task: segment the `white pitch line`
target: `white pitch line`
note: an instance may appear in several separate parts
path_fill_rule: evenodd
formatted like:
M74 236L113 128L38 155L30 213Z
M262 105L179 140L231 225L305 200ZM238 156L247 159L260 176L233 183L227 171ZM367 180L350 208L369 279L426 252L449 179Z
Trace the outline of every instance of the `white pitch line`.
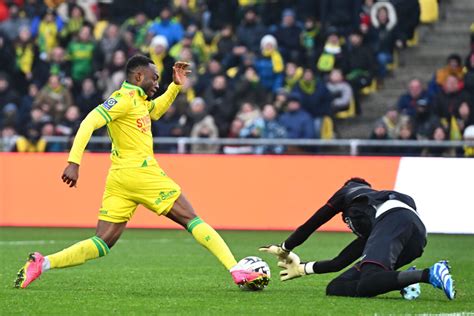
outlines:
M76 242L74 240L13 240L9 241L0 241L0 246L18 246L39 245L55 244L72 243ZM160 239L127 239L119 240L118 243L139 242L145 241L148 243L160 243L164 244L169 243L183 242L187 243L192 241L194 239L188 238L190 239L178 239L162 238Z
M11 241L0 241L0 245L12 246L23 245L35 245L54 244L60 241L54 240L13 240Z

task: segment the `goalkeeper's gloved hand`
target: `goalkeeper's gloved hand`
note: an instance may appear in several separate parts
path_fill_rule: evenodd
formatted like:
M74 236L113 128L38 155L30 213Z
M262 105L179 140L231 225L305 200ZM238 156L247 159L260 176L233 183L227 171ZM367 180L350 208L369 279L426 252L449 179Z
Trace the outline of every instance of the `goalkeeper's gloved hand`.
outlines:
M259 251L266 252L274 255L278 257L279 261L282 261L287 259L290 252L291 251L286 250L280 245L271 244L269 245L263 246L259 248Z
M284 269L280 273L280 280L285 281L300 277L306 275L305 268L305 263L301 263L299 256L292 252L290 252L286 260L281 260L278 262L278 266Z

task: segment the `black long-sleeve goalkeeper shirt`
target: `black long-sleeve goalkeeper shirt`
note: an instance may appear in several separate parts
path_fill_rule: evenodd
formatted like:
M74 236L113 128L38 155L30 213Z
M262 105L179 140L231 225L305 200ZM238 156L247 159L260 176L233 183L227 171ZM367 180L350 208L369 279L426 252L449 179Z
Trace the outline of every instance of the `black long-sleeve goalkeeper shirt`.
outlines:
M338 190L335 194L302 225L297 228L285 241L283 245L285 249L291 250L302 244L310 235L336 215L342 213L343 220L347 223L350 229L359 237L352 242L341 251L338 256L331 260L319 261L314 264L314 273L323 273L339 271L350 264L361 256L367 239L370 234L375 217L375 205L379 205L388 200L395 199L405 203L416 210L416 204L410 196L394 191L378 191L373 189L369 186L358 182L351 181Z

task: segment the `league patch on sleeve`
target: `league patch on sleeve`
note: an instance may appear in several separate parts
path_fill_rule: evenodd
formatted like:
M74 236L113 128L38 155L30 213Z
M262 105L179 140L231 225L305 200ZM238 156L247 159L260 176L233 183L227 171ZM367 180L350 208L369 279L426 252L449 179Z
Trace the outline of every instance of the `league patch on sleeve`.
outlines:
M102 104L105 109L109 110L116 104L117 104L118 101L116 99L112 98L109 98Z

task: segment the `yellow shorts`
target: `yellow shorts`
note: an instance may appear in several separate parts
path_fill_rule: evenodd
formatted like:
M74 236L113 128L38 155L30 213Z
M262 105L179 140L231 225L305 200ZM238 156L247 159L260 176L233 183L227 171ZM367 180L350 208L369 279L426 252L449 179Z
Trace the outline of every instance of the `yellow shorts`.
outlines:
M160 167L156 166L147 166L149 167L116 169L110 170L107 177L105 191L103 196L102 205L99 212L99 219L107 222L120 223L129 221L137 208L138 204L141 204L159 215L166 215L171 209L174 203L181 193L181 188L170 178L166 175Z

